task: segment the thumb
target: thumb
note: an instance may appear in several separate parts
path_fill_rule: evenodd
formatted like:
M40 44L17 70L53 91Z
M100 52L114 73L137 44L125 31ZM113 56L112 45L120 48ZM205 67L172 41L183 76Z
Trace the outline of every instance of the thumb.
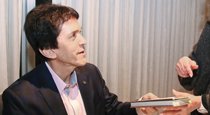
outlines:
M194 69L198 69L198 65L191 65L191 69L194 70Z
M198 69L198 66L196 62L194 61L192 61L191 68L192 70L197 69Z
M173 89L172 91L173 93L176 97L180 97L183 96L183 93L180 92Z

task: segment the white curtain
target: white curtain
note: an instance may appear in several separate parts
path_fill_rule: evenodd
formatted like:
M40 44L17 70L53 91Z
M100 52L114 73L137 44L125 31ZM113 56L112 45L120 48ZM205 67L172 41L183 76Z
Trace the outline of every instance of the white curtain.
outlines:
M22 13L22 1L20 0L1 0L0 3L0 13L1 17L0 26L0 34L1 38L0 47L0 74L1 78L0 83L1 84L0 91L1 92L16 79L19 78L20 62L20 51L21 31L21 26L22 17L21 19Z
M1 56L0 54L0 69L1 79L0 84L2 84L0 88L1 92L7 87L8 83L7 74L8 76L7 67L7 41L6 37L7 39L6 35L7 37L6 30L6 2L4 1L0 1L0 16L1 14L0 29L1 30L0 33L1 38L0 47L1 50L0 51Z
M25 19L24 21L27 12L31 10L35 5L35 0L0 0L0 16L1 14L0 21L0 34L1 38L0 47L0 74L1 78L0 83L1 84L0 89L0 93L2 93L4 89L5 89L12 83L20 77L20 70L23 74L27 72L31 69L35 67L34 60L34 54L33 52L27 44L28 44L25 38L25 35L23 31L23 26ZM31 62L27 61L29 60L33 60ZM20 69L21 67L24 69ZM20 46L22 45L23 47ZM21 54L22 51L22 56Z
M21 68L20 72L21 72L20 74L21 76L25 74L31 70L35 67L35 54L32 48L28 42L26 36L25 37L24 27L25 19L28 12L35 7L35 0L23 0L23 14L21 18L22 18L22 27L23 27L21 32L22 36L21 43Z
M128 101L136 99L150 91L160 97L173 96L171 90L174 89L184 91L178 81L175 69L176 64L181 57L188 55L192 51L192 47L199 38L204 23L204 9L206 0L51 0L56 4L66 5L72 7L79 12L80 16L79 21L83 28L82 33L87 40L86 51L88 61L98 66L111 92L116 93L121 101Z
M119 100L124 101L130 101L138 98L146 93L151 92L160 97L173 96L171 92L173 88L177 90L183 90L178 81L175 69L176 63L181 57L189 54L192 50L194 44L198 39L202 30L204 22L204 8L206 0L52 0L53 3L66 5L72 7L78 11L80 15L79 21L83 28L82 33L87 40L86 51L88 61L98 66L111 92L115 93L119 96ZM26 40L23 30L23 25L26 13L32 9L35 5L35 0L0 0L0 13L1 17L0 26L1 31L0 32L1 37L0 48L0 67L1 85L0 90L1 92L9 85L19 77L20 68L21 66L21 74L24 74L34 68L35 64L35 57L33 52Z

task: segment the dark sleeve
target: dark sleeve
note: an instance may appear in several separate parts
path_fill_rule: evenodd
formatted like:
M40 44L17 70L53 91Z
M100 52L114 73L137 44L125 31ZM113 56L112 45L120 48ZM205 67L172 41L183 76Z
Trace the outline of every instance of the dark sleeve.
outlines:
M24 105L18 97L12 90L8 89L6 90L5 90L2 96L3 106L3 110L2 114L5 115L29 115L28 111L27 110L26 106L24 106Z
M205 108L209 113L210 111L210 99L209 94L203 94L202 97L202 103Z
M105 111L106 115L137 115L136 110L135 108L130 108L130 103L128 102L124 102L124 103L120 101L118 101L118 99L117 95L113 94L115 93L110 93L108 88L105 83L105 82L100 73L98 69L97 68L98 73L101 77L101 82L103 89L103 91L105 99Z
M130 104L129 102L125 102L123 103L119 101L118 102L118 97L114 94L109 92L108 88L105 85L104 89L105 99L105 111L107 115L137 115L135 108L130 108Z
M196 82L198 78L198 71L200 70L194 70L193 73L193 77L191 78L192 77L184 78L183 78L178 75L178 78L180 83L185 89L190 91L193 90L196 84ZM193 48L193 50L190 54L189 57L190 59L196 61L194 62L198 63L197 60L196 53L195 52L197 48L197 44L195 44Z
M179 80L181 85L186 89L189 90L193 90L194 95L199 95L203 94L208 93L208 88L207 88L209 84L210 76L209 72L210 68L210 22L207 22L202 32L198 41L193 48L193 50L189 56L189 58L190 58L195 61L198 65L199 66L198 69L193 71L193 77L191 78L181 78L179 75Z

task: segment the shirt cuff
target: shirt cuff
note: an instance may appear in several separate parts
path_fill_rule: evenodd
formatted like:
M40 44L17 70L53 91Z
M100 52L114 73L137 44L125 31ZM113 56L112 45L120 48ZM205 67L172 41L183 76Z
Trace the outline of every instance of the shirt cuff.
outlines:
M207 114L208 112L203 105L202 101L201 104L200 108L197 109L198 112L203 114Z

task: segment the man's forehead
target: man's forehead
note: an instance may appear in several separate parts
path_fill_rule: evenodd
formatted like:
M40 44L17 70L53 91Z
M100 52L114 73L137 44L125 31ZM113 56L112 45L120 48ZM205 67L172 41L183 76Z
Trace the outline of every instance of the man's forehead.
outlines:
M82 28L77 19L69 19L68 21L64 22L62 27L61 31L65 29L67 29L69 31L81 30L81 28Z
M58 38L61 37L68 37L75 33L76 32L80 32L82 28L80 24L78 23L77 19L69 19L69 20L63 23L61 30L58 36Z

